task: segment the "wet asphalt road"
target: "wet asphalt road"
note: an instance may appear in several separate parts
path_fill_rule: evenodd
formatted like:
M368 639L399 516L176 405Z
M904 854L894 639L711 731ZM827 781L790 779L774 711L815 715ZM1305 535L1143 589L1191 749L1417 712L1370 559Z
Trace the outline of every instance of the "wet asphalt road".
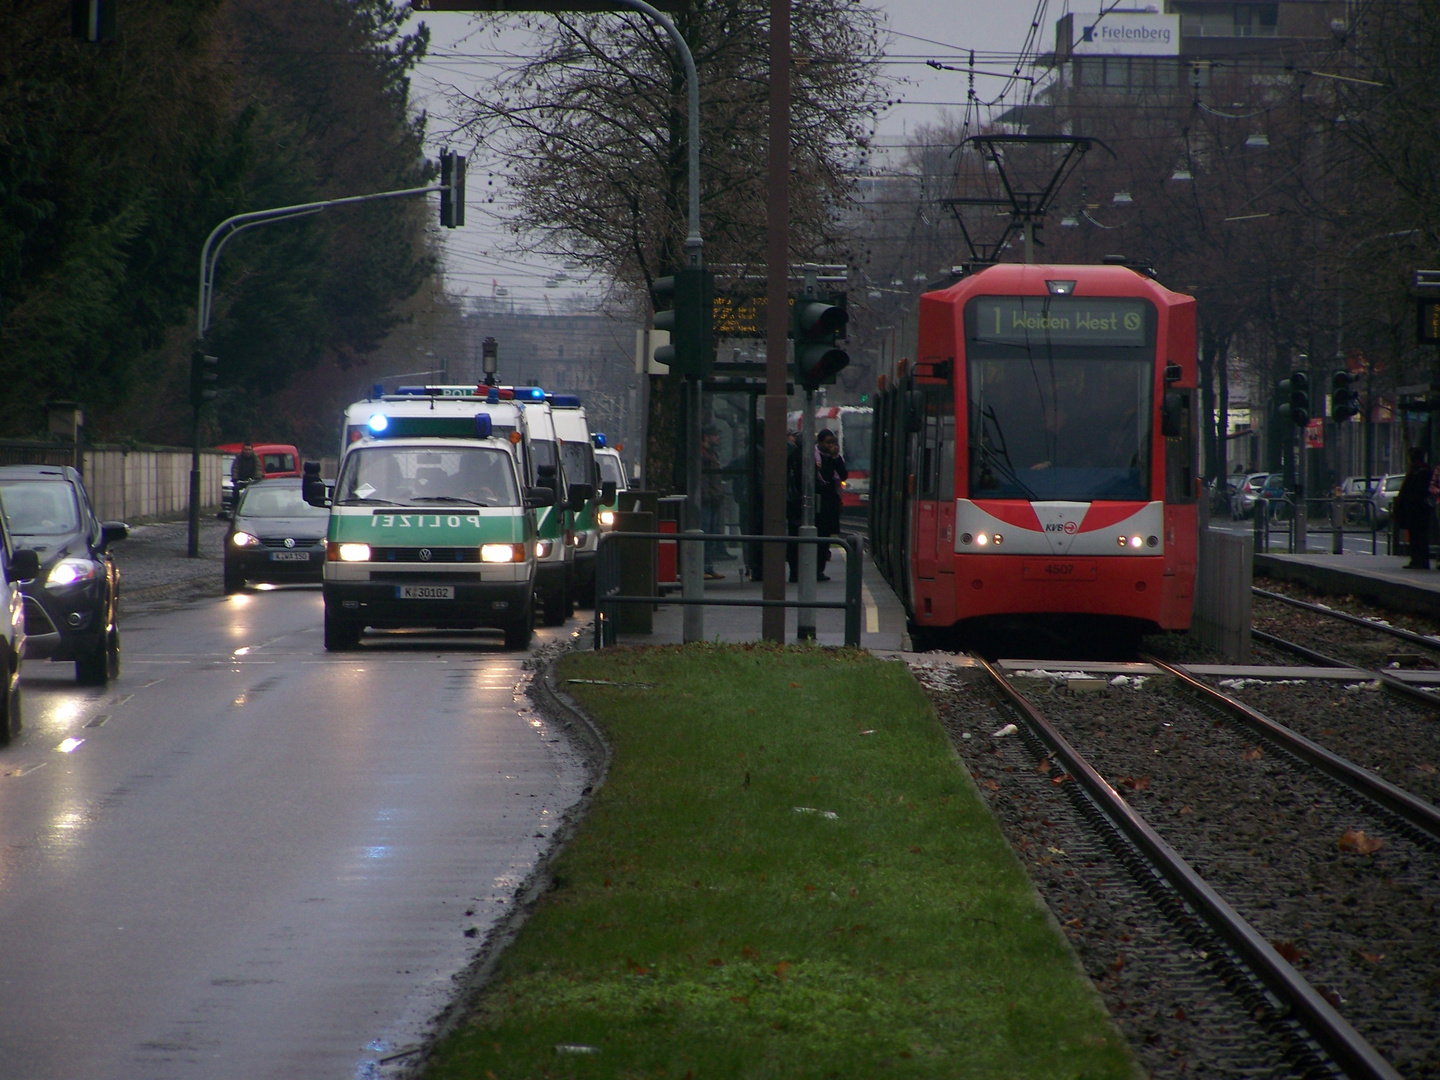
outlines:
M380 1060L414 1045L546 842L545 838L585 784L581 761L523 698L524 654L505 653L498 637L368 639L358 654L324 653L319 589L290 589L215 599L122 620L124 672L103 690L76 687L71 664L28 663L24 670L25 731L0 754L0 1079L73 1080L373 1077L390 1072Z

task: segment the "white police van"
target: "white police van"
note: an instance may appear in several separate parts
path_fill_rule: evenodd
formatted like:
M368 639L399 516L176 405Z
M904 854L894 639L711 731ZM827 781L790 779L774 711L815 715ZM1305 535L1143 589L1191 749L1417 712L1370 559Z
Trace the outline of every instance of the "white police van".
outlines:
M348 410L345 449L333 491L327 493L316 463L306 463L306 500L331 507L323 584L326 649L356 648L365 628L499 628L509 648L526 648L533 632L538 536L537 511L554 506L554 489L526 484L527 448L518 410L474 398L437 400L404 395L358 403ZM352 438L349 426L363 412L362 432Z

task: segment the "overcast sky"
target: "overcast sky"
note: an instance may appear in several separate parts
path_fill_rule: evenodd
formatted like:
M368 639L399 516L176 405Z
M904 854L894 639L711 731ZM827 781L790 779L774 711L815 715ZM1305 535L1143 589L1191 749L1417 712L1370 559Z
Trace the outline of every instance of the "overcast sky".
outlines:
M891 36L885 69L888 76L906 82L896 87L900 103L882 118L878 131L883 136L898 137L920 124L935 124L947 110L958 115L965 101L969 81L965 72L933 70L926 60L963 68L974 49L978 70L1001 73L978 78L977 95L984 101L999 94L1025 45L1033 22L1039 21L1039 52L1053 49L1054 23L1066 10L1096 11L1096 0L1080 4L1057 0L873 0L887 16ZM504 208L503 179L491 175L481 154L475 154L467 184L466 227L444 232L449 291L484 296L499 292L518 302L544 306L544 300L580 293L599 296L599 282L584 283L581 271L506 252L507 239L497 221ZM497 69L501 50L521 47L519 35L497 42L489 35L476 32L468 15L427 12L421 16L432 32L431 52L412 82L414 104L429 111L431 134L448 129L444 87L455 86L480 91ZM567 276L553 288L546 287L559 273ZM494 205L485 202L491 192L497 193Z

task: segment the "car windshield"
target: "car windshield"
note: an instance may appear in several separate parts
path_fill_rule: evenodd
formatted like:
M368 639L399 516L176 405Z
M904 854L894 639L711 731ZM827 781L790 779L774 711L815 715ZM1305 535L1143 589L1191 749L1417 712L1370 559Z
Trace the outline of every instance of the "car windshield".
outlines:
M520 501L512 459L505 450L471 446L427 447L378 445L353 449L346 455L333 497L336 504L370 504L419 506L441 505L518 506Z
M618 488L625 487L623 472L618 458L605 454L596 455L602 482L614 482Z
M262 482L251 486L244 491L237 515L255 518L297 518L312 517L325 518L329 511L323 507L314 507L304 501L301 487L293 484L271 486Z
M594 453L588 443L574 442L565 442L560 449L568 481L575 483L594 484L593 473Z
M79 510L74 490L70 483L60 479L50 480L8 480L0 483L0 501L10 533L19 536L60 536L75 532L80 528Z

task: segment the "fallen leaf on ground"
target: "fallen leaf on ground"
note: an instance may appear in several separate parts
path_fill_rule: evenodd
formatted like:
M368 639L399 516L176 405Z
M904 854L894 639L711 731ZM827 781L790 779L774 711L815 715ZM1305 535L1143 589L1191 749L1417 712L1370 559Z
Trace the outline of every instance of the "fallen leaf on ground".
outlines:
M1385 959L1385 953L1372 953L1361 950L1357 950L1360 957L1366 961L1373 964L1377 964Z
M1337 841L1337 849L1343 852L1364 855L1372 855L1380 850L1385 842L1380 837L1367 837L1363 830L1347 829Z
M1280 956L1288 963L1295 964L1307 954L1290 941L1272 941L1272 945Z
M1246 749L1241 756L1243 761L1255 761L1263 758L1264 754L1263 749L1258 746L1253 746Z
M1138 792L1150 790L1151 786L1151 779L1149 775L1138 777L1121 777L1117 778L1117 783L1122 786L1126 787Z

